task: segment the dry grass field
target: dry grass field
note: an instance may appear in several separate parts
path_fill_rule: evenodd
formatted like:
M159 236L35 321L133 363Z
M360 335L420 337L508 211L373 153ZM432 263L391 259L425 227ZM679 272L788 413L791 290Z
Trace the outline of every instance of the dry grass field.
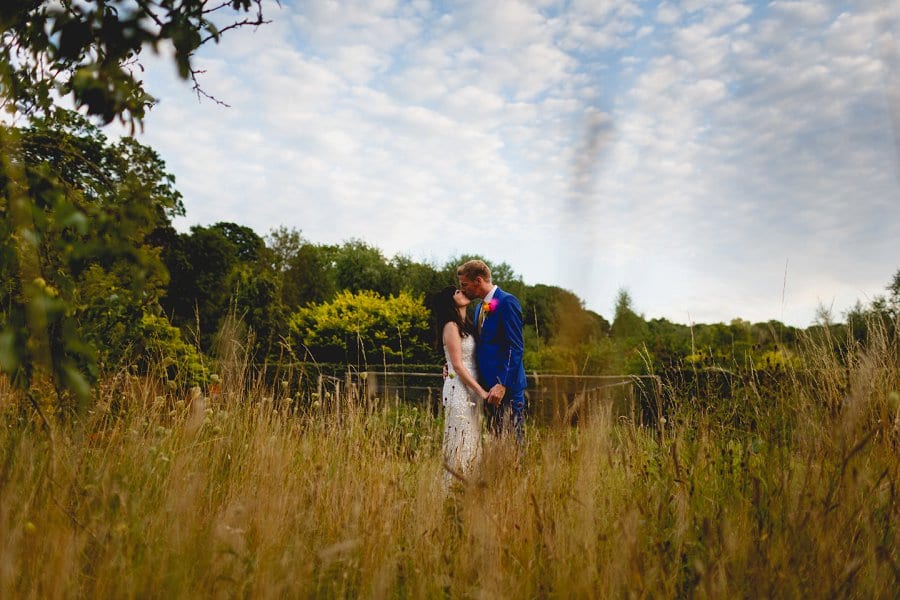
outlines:
M298 398L289 403L275 392L246 384L240 372L222 374L221 392L183 397L142 378L116 377L101 385L98 404L83 423L45 426L32 410L23 410L12 391L0 386L0 598L390 597L577 598L636 597L896 598L900 587L900 459L900 354L897 340L875 333L867 344L837 354L826 341L806 345L803 373L788 373L777 390L748 387L740 402L753 427L738 427L720 411L698 405L676 389L666 388L671 409L662 428L641 428L601 410L574 428L530 427L523 451L504 440L489 440L480 474L447 493L441 488L441 418L401 402L361 407L346 397Z

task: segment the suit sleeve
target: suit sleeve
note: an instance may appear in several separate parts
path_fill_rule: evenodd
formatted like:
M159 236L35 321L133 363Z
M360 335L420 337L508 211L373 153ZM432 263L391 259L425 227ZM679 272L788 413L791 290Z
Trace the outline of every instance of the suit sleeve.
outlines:
M522 364L524 355L523 318L521 307L517 299L510 294L501 305L502 325L507 344L507 356L502 368L500 379L505 387L509 387L517 376L518 368Z

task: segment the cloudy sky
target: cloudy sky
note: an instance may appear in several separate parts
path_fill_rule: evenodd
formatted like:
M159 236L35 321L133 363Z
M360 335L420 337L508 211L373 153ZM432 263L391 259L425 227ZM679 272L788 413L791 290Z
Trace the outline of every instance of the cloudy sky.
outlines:
M560 285L577 293L589 308L610 317L618 288L627 288L639 313L683 323L778 319L800 327L812 323L818 306L832 307L837 317L853 303L882 293L900 263L900 10L891 2L689 0L663 3L595 0L359 1L307 1L265 5L270 24L257 30L230 32L222 44L205 49L198 61L206 91L230 104L230 109L197 99L169 64L149 59L145 82L159 102L146 120L141 140L161 152L184 195L187 214L177 227L234 220L263 234L280 225L296 228L316 244L361 238L391 256L399 253L440 264L465 252L508 263L528 282Z

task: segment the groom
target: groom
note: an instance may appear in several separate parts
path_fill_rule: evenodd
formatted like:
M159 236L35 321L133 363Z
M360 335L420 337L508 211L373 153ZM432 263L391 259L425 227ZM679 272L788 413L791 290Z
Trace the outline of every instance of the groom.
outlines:
M490 268L481 260L470 260L457 268L460 289L470 299L481 298L482 302L476 305L474 316L476 327L476 360L482 386L490 392L485 406L488 429L497 436L514 430L518 443L523 441L524 425L526 377L524 367L523 317L520 304L516 297L502 290L492 283Z

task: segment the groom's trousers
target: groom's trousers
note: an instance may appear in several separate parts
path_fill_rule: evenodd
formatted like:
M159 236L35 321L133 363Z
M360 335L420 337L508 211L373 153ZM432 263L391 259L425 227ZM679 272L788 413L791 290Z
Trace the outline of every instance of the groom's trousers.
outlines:
M485 403L486 421L488 429L493 435L498 436L508 435L514 433L518 444L522 444L524 440L524 430L526 403L524 390L519 390L504 397L498 407Z

